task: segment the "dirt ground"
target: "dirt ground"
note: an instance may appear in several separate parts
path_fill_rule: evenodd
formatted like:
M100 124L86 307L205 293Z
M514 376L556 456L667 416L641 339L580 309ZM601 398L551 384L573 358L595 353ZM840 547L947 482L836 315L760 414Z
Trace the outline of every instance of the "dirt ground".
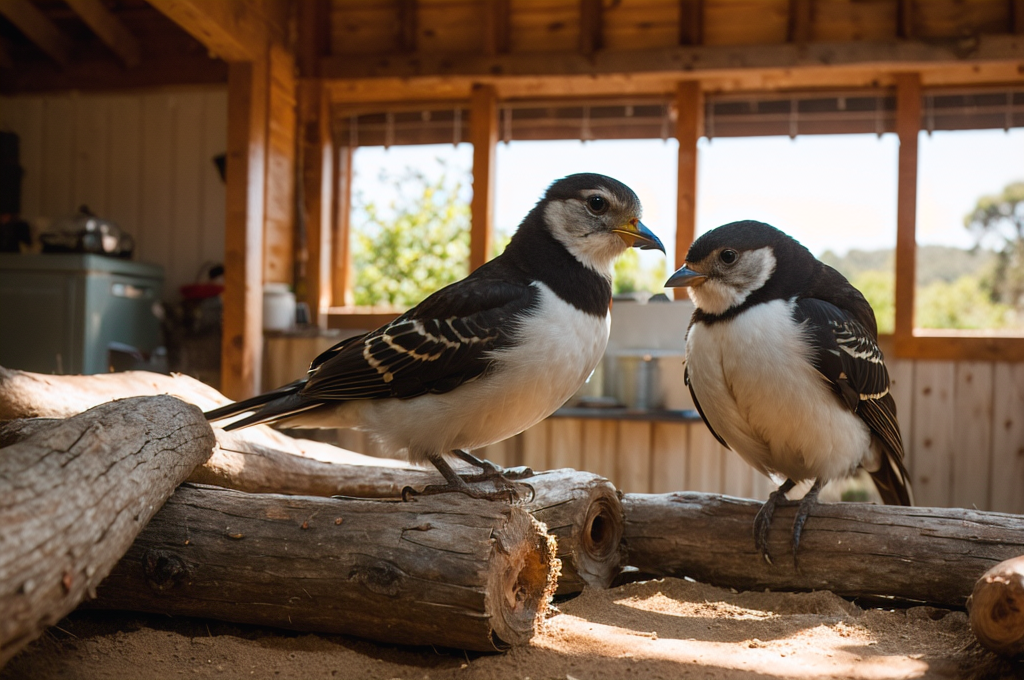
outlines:
M733 592L677 578L627 584L607 591L591 590L560 604L530 645L505 654L483 655L453 651L379 645L347 637L296 633L211 621L108 612L74 612L0 670L0 680L132 678L345 678L463 680L532 679L713 678L995 678L1024 676L1024 663L1005 662L977 647L964 612L921 607L906 609L863 609L829 592L803 593Z

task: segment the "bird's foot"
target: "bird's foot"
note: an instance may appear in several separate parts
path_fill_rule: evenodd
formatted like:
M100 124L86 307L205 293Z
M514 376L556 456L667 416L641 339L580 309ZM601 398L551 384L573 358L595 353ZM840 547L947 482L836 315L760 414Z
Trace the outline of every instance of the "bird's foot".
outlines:
M479 459L465 451L457 450L452 453L482 471L478 473L465 475L456 473L441 456L432 456L428 458L446 479L446 484L430 485L419 491L406 486L402 492L403 501L418 495L432 495L455 492L462 493L471 497L489 500L505 500L511 503L526 500L533 500L536 491L532 486L514 481L532 476L534 471L527 467L511 470L506 470L488 461ZM495 488L491 490L479 487L489 482Z
M794 560L794 565L798 567L798 550L804 526L809 516L810 510L813 506L817 504L817 498L822 486L822 482L816 479L812 486L799 502L798 507L793 526L792 545Z
M786 495L796 484L788 478L777 490L772 492L756 514L754 521L753 528L755 547L767 564L773 564L769 549L769 544L768 540L770 527L775 510L778 506L791 504Z

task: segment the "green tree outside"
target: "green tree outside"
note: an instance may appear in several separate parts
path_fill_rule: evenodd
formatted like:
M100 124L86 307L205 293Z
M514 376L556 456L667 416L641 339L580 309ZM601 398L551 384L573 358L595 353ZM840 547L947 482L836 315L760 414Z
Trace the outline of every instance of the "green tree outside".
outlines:
M1000 194L981 196L973 210L964 217L964 224L975 236L978 242L990 236L995 238L1002 243L991 278L986 282L990 288L993 299L1020 309L1024 309L1024 182L1015 182L1005 186Z

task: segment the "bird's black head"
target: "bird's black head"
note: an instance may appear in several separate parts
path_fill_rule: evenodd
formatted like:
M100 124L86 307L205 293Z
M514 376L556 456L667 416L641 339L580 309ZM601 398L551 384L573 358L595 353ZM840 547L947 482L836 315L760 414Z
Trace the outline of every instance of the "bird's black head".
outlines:
M755 292L760 292L759 297L787 298L797 294L814 273L817 262L813 255L800 243L785 233L765 223L749 220L727 224L705 233L693 243L688 252L685 265L672 275L666 283L666 287L687 287L694 304L703 312L714 315L720 315L740 306Z
M583 173L568 176L551 184L544 196L523 222L519 232L542 229L559 242L580 262L603 275L610 277L614 260L629 247L664 250L660 240L640 222L642 207L635 193L626 185L610 177L593 173ZM517 233L512 242L526 237Z

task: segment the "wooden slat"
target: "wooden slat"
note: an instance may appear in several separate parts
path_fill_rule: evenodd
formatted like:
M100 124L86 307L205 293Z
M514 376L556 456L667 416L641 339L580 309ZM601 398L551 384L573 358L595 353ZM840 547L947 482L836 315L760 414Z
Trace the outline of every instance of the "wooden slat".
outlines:
M309 305L312 324L326 323L325 315L331 303L332 284L331 252L333 185L333 147L327 98L319 81L307 81L300 84L300 137L299 159L301 176L302 220L305 237L304 252L298 256L304 270L301 278L296 279L296 294Z
M623 420L618 423L618 441L617 472L614 480L618 488L624 492L633 493L649 493L651 486L651 446L652 424L648 422Z
M569 418L550 418L549 423L549 447L548 464L551 469L566 468L581 469L583 465L582 450L582 420Z
M894 355L901 358L912 358L954 361L968 360L989 361L1006 361L1017 362L1024 361L1024 338L1016 337L1001 337L985 335L973 335L960 331L915 329L913 337L894 337Z
M417 35L418 15L417 0L398 0L397 5L398 44L400 52L411 53L417 51Z
M74 119L63 123L75 125L75 148L69 151L72 155L73 168L72 183L72 201L77 205L85 204L96 214L104 217L109 216L108 203L108 177L109 167L107 156L109 148L108 136L110 128L108 99L101 96L77 97L77 105Z
M812 37L812 0L790 0L789 9L789 17L788 42L799 44L805 44L811 41Z
M687 475L689 423L677 423L655 422L653 426L651 465L651 493L664 493L689 489Z
M994 370L993 427L992 439L993 449L991 475L991 507L992 511L1024 514L1024 435L1024 364L997 363Z
M616 465L617 451L617 422L612 420L585 419L583 423L582 432L582 469L602 476L611 480L614 484L617 473Z
M142 222L142 190L143 118L141 97L129 95L118 95L112 99L110 106L110 130L109 145L110 180L108 208L109 216L136 239L135 259L142 259L138 249ZM223 241L223 229L219 235Z
M138 41L121 20L114 15L100 0L64 0L103 42L129 67L136 67L141 62L141 49Z
M195 282L198 268L203 261L202 250L202 171L200 160L203 154L204 114L204 96L202 92L173 94L175 104L174 108L171 190L170 194L173 237L169 247L170 265L165 270L165 296L177 296L181 286Z
M320 61L330 54L330 0L306 0L296 4L297 17L296 21L299 34L299 38L296 48L296 56L300 77L313 78L319 76Z
M353 147L344 144L344 140L337 140L332 156L333 196L332 268L333 266L331 307L351 306L353 302L352 284L353 278L350 234L352 184L353 178ZM371 330L378 326L374 324L366 329Z
M544 420L523 432L521 436L521 448L522 464L531 468L536 471L549 469L549 446L550 420Z
M1024 34L1024 0L1010 0L1010 32L1017 35Z
M916 278L916 224L918 157L918 137L921 115L921 86L919 74L914 73L896 75L897 93L896 130L899 137L898 167L897 224L895 302L895 335L897 339L897 353L899 339L913 335L913 320Z
M897 359L887 358L886 364L890 377L890 390L896 404L896 411L904 447L904 462L909 468L911 464L913 436L913 407L914 385L914 371L915 361L908 359Z
M490 0L484 3L484 53L489 56L493 56L508 53L510 44L510 0Z
M584 55L591 55L602 47L603 4L602 0L579 0L580 14L580 36L579 50Z
M703 37L705 45L746 45L780 43L785 43L787 35L789 0L733 0L729 2L706 2L704 8L704 24Z
M685 46L700 46L703 42L703 12L704 0L679 0L679 44Z
M955 402L955 364L948 362L919 361L915 367L914 430L912 445L914 452L910 471L916 504L923 506L937 506L946 507L951 504L951 478L953 473L952 456L956 455L954 425L956 421Z
M163 93L144 94L142 109L142 137L140 218L136 240L139 260L154 262L169 262L172 258L172 233L175 227L173 216L172 193L174 158L174 96Z
M232 63L230 70L228 101L228 135L225 252L225 289L223 293L222 371L221 392L236 400L254 395L259 388L262 359L262 291L266 134L268 98L268 66L266 58L251 62Z
M202 240L201 244L202 262L219 263L224 262L225 230L225 184L221 177L213 160L215 156L225 152L227 145L227 130L228 120L226 91L206 92L204 119L203 148L198 171L202 178L203 211L202 216Z
M703 422L688 424L687 481L689 490L711 493L722 493L723 486L722 475L724 457L738 455L721 446Z
M954 407L955 419L952 453L951 506L991 510L990 489L990 478L992 458L992 437L994 381L993 362L960 362L955 365Z
M754 491L754 476L760 474L744 461L741 456L733 451L727 451L722 458L722 472L721 493L744 498L752 498Z
M483 85L473 88L470 104L469 140L473 147L473 194L471 202L471 217L470 272L484 264L490 257L493 241L493 213L495 186L495 157L498 135L497 98L494 86Z
M74 204L73 185L73 154L68 151L75 148L75 127L67 123L75 118L78 98L56 95L44 99L43 152L41 172L42 178L41 208L45 216L66 216L74 213L77 208Z
M677 184L677 217L674 266L678 268L685 262L687 252L695 237L698 164L698 142L703 133L704 101L700 83L696 81L687 81L679 84L676 99L677 118L675 135L678 141Z
M252 4L239 0L220 0L216 3L202 0L147 0L150 4L177 24L216 55L227 61L250 61L262 55L274 34L280 38L286 35L284 27L275 24Z
M897 26L896 31L897 37L908 40L914 38L914 0L897 0Z
M58 29L49 18L32 3L27 0L0 0L0 12L35 44L59 64L65 65L71 60L72 43L71 39Z

